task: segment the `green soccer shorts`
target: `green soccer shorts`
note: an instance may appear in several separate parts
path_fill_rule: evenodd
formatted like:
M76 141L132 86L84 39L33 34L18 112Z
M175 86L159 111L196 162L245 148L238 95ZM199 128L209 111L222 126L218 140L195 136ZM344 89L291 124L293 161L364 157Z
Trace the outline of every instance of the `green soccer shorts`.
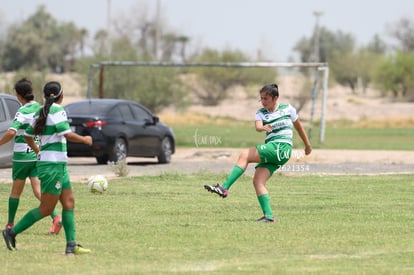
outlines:
M23 162L17 161L13 161L12 166L12 179L15 180L17 179L24 180L28 177L37 177L38 175L37 169L36 166L36 161Z
M56 195L60 195L63 189L71 188L69 176L67 171L66 162L37 162L38 177L39 177L41 184L41 193L47 193Z
M287 143L283 143L269 142L269 143L258 145L256 147L260 156L261 162L255 166L257 167L264 167L268 169L271 175L278 169L284 165L290 158L292 153L292 146Z

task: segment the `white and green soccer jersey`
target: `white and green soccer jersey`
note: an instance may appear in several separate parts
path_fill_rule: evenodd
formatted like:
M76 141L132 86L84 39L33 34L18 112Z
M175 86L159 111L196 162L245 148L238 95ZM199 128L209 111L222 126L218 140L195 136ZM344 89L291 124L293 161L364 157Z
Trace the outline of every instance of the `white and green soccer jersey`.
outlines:
M58 104L53 103L50 108L49 113L47 117L46 124L44 132L39 137L40 147L40 151L38 155L38 161L59 162L67 162L67 148L65 134L71 132L70 126L67 117L66 113L63 107ZM33 137L34 133L33 125L32 125L26 129L26 135ZM38 117L40 112L43 109L40 109L36 114L36 118Z
M29 102L24 105L17 110L15 117L9 129L16 131L16 134L14 140L15 141L14 146L13 161L20 162L31 162L36 161L36 155L34 151L28 146L24 138L24 134L26 129L31 125L34 119L35 114L41 107L40 103L34 102Z
M257 111L255 117L255 121L259 120L263 121L263 125L271 124L272 128L272 131L266 133L265 143L272 142L280 142L287 143L293 145L292 138L293 140L293 123L297 120L298 116L295 108L288 104L279 104L274 112L270 112L263 108Z

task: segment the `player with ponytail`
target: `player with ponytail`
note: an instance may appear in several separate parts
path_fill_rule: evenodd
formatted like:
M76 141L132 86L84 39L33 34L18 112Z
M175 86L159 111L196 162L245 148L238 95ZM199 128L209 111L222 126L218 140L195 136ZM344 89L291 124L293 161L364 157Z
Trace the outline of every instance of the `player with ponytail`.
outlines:
M36 119L34 124L26 129L25 138L27 142L33 150L37 150L33 137L38 135L40 144L39 147L37 166L39 177L41 184L41 199L40 206L27 212L20 221L11 228L8 228L2 231L3 237L9 250L14 250L16 247L16 241L15 237L46 216L50 215L59 200L62 206L62 224L65 232L66 242L66 247L65 254L70 255L90 253L90 249L85 249L76 242L76 235L74 213L74 198L70 181L66 166L67 160L67 153L66 140L92 145L92 138L89 136L81 136L71 131L64 108L60 104L62 103L64 94L61 84L53 80L45 85L43 90L45 102L44 106L36 113Z
M245 171L249 163L257 163L253 179L253 183L263 216L256 221L261 222L275 222L276 220L273 214L270 203L270 198L266 186L268 180L276 170L282 167L289 159L291 155L293 142L293 128L295 128L302 140L305 146L305 155L311 154L312 149L311 144L301 123L297 114L296 109L289 104L278 103L279 91L277 84L269 84L262 87L259 92L261 104L264 106L256 112L255 119L255 129L259 132L265 132L265 143L246 149L240 153L238 160L236 164L227 178L222 184L212 185L204 185L205 189L218 195L224 198L228 196L229 190L232 185Z
M34 114L41 108L40 104L34 100L32 82L26 78L22 78L16 82L14 87L17 99L22 105L17 111L14 119L9 129L0 140L0 146L14 138L14 142L12 172L13 183L8 202L8 221L6 227L13 227L16 213L20 202L20 198L25 186L26 179L29 178L35 197L40 200L40 184L36 167L36 152L31 149L27 144L24 138L24 134L25 130L33 121ZM51 215L53 222L51 227L48 232L50 234L58 234L61 228L61 218L55 209L54 209Z

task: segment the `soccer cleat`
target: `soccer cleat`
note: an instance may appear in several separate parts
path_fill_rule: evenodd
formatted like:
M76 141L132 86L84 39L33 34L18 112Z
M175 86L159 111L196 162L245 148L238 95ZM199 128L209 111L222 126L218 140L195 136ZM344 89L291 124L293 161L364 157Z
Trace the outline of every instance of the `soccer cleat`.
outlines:
M269 218L265 216L262 217L257 220L257 222L269 223L273 223L277 220L274 218Z
M8 249L12 251L16 249L16 242L15 238L16 234L13 232L12 228L8 228L3 230L2 231L3 238L5 242Z
M223 188L221 185L217 184L218 185L204 185L204 188L210 192L215 193L222 197L223 198L227 197L229 191Z
M68 243L67 244L65 254L69 256L72 255L76 255L87 254L91 252L91 250L89 249L84 248L80 245L75 243L77 242L73 241Z
M49 229L48 234L55 234L57 235L60 231L62 227L62 221L60 216L56 216L53 220L53 222L51 228Z

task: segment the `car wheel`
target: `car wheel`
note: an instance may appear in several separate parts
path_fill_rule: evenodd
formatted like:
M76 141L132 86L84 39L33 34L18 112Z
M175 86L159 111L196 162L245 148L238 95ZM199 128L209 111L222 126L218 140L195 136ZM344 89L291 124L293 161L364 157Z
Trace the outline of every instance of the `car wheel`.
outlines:
M116 163L117 162L120 160L126 159L127 155L127 145L124 139L122 138L117 138L114 144L113 150L109 160Z
M105 156L96 157L96 160L98 164L107 164L109 159L107 155L103 155Z
M168 163L171 161L172 151L172 144L170 138L166 137L162 140L162 141L159 155L157 156L159 163Z

